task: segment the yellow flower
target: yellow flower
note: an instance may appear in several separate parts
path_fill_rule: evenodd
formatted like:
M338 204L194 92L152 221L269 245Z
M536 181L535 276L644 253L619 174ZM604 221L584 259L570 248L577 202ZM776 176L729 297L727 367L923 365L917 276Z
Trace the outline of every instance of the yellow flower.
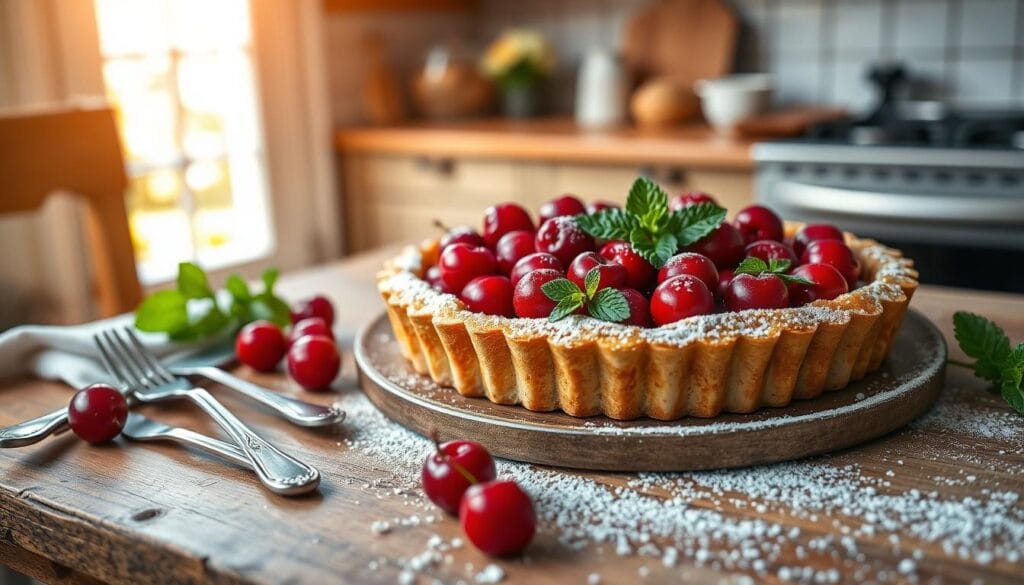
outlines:
M505 32L500 36L489 46L482 59L482 67L484 71L493 77L500 78L508 74L514 67L526 67L534 75L541 77L549 75L552 71L555 64L553 51L542 35L536 31L528 29L512 29Z

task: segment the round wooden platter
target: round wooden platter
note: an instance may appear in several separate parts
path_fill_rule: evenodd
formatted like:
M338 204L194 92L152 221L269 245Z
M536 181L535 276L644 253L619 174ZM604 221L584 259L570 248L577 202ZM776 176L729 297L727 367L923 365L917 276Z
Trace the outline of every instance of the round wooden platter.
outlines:
M874 439L903 426L926 411L937 399L943 384L947 351L942 334L923 315L911 310L906 316L886 363L877 371L839 391L828 392L816 399L798 401L784 408L767 408L752 414L726 414L710 419L686 418L675 421L642 420L616 421L605 417L575 418L560 412L532 412L520 406L494 404L483 398L462 397L454 389L435 385L428 377L416 374L401 355L385 314L373 322L356 338L355 356L360 372L360 384L370 400L390 418L425 436L436 430L443 439L463 438L485 444L492 453L503 458L547 465L609 471L684 471L746 466L778 462L838 450Z

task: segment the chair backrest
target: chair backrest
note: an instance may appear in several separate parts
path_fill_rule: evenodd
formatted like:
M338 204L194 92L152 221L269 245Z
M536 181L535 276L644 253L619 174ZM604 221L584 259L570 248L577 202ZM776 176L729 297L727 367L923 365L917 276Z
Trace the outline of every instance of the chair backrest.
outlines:
M50 194L56 191L66 191L82 197L87 204L88 238L100 313L106 316L133 309L141 299L141 289L138 280L124 199L127 180L113 113L109 107L83 108L54 107L0 112L0 213L20 212L39 208Z

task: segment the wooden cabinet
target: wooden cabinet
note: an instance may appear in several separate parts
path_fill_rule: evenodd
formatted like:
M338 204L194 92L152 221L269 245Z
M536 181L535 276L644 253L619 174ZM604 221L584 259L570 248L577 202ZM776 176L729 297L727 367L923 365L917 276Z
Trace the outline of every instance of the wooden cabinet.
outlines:
M484 208L496 202L515 201L534 211L547 200L565 193L572 193L585 200L624 201L630 185L641 173L659 182L671 193L687 190L708 191L733 212L753 201L752 171L746 170L691 168L668 165L592 164L569 162L546 162L512 159L437 158L369 153L342 154L343 196L348 251L355 252L394 242L413 242L439 233L433 220L449 225L467 224L479 228Z

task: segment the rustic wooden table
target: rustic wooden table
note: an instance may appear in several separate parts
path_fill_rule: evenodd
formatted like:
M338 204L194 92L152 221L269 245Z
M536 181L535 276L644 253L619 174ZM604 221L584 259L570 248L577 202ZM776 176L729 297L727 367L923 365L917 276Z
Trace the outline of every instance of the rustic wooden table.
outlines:
M562 472L503 462L500 471L520 478L533 493L542 519L540 534L523 558L492 561L459 542L460 526L426 503L416 488L415 463L427 452L428 444L383 421L359 395L350 359L335 394L302 396L319 401L338 400L351 409L349 420L339 429L324 432L292 428L224 392L217 392L224 402L285 449L316 465L325 477L318 495L295 499L279 498L262 489L249 472L174 445L139 445L122 441L97 449L65 435L30 448L0 450L0 562L49 583L163 583L492 582L503 573L505 582L544 583L721 582L849 582L869 580L903 582L1020 582L1024 567L1019 549L1024 539L1024 422L963 369L951 367L943 399L930 414L907 429L855 449L803 462L747 470L666 476ZM335 300L346 347L357 329L380 312L372 277L386 251L379 251L283 278L281 292L293 298L324 290ZM1000 322L1015 341L1024 340L1024 297L923 287L911 305L939 324L950 343L952 357L963 357L952 343L951 314L961 308L986 314ZM23 379L6 381L0 388L0 426L38 415L66 402L70 389L60 384ZM185 405L144 409L152 417L216 435L214 424ZM302 394L281 376L256 376L242 368L241 373L289 394Z

